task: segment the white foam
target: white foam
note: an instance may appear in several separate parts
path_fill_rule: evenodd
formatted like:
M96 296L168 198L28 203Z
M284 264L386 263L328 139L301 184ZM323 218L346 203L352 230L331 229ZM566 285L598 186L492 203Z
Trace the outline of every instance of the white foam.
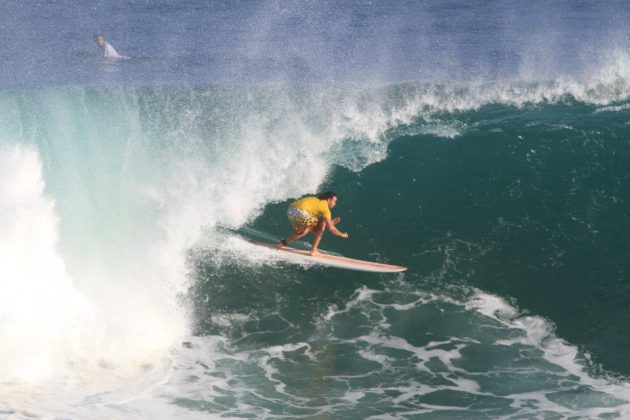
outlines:
M439 360L445 369L444 376L451 384L445 385L428 385L416 380L406 384L396 384L395 390L401 394L392 399L392 403L402 404L419 396L442 390L452 390L480 396L503 397L513 400L511 405L522 414L540 413L545 410L568 416L580 413L593 417L603 414L623 415L628 413L630 406L627 402L630 396L630 384L619 380L591 376L581 360L588 357L574 346L555 336L552 324L540 317L523 315L518 308L503 298L474 289L465 302L448 296L421 293L406 289L407 294L418 295L415 306L443 302L475 311L497 322L493 329L520 330L524 334L510 334L513 338L497 338L493 344L500 347L517 345L541 350L541 358L560 368L552 374L560 380L567 378L555 388L542 384L539 391L495 395L484 388L476 378L483 378L489 373L467 371L462 361L462 353L467 346L480 344L476 340L463 337L452 337L446 340L430 342L421 346L413 345L403 338L389 334L389 323L383 309L399 311L412 311L415 305L391 303L378 303L378 296L391 291L377 291L361 287L343 308L331 307L324 318L328 322L353 310L359 310L370 320L373 327L369 334L337 341L358 346L358 355L365 359L375 361L382 366L381 370L387 372L392 364L391 356L382 355L382 349L393 349L408 353L411 357L406 363L414 363L417 369L432 375L442 375L428 366L429 362ZM552 393L575 389L585 385L593 391L623 401L615 406L611 406L598 396L591 407L576 409L569 402L565 404L554 400ZM533 370L517 368L503 372L518 376L536 372L535 366ZM462 408L421 404L428 412ZM360 391L378 393L384 391L379 388ZM395 359L398 363L405 358ZM337 376L341 381L345 376Z
M49 92L38 106L51 122L51 127L25 127L25 132L53 131L56 126L65 128L56 134L64 141L70 136L70 146L95 138L94 153L109 153L107 161L121 162L122 173L111 174L108 167L95 167L108 174L102 184L90 185L74 173L73 182L58 190L57 200L73 201L82 192L107 185L118 175L127 180L133 199L104 190L98 192L112 205L101 213L139 211L136 218L124 219L114 238L103 234L104 247L94 252L101 260L72 256L73 264L66 264L58 251L59 229L53 200L46 194L36 149L14 145L2 148L0 176L3 233L0 240L2 309L7 325L0 348L11 356L0 361L5 380L32 381L82 371L79 377L86 381L97 379L105 365L114 376L133 377L141 364L168 365L170 347L188 334L186 313L177 300L188 288L186 252L201 240L215 263L220 264L222 258L257 267L272 255L241 241L215 233L214 226L238 227L257 216L269 202L286 200L316 191L336 163L357 171L386 157L389 131L405 125L418 132L452 138L468 128L436 120L435 113L473 110L492 103L520 106L530 103L562 102L569 95L579 101L605 106L628 98L629 62L622 54L588 80L558 80L550 82L504 81L489 83L412 83L402 86L363 87L349 86L295 91L281 87L271 87L215 100L237 105L214 114L198 104L216 93L210 90L196 97L194 92L155 92L160 107L148 121L169 121L157 135L146 134L137 92L125 89L99 92L125 111L121 116L122 147L110 147L118 136L95 128L84 136L71 131L77 124L71 108L75 92ZM72 231L72 221L86 215L69 212L60 215L66 224L61 248L81 250L91 242L74 234L88 225L97 236L110 227L96 217ZM331 308L324 321L371 299L374 292L364 288L343 309ZM98 125L100 112L79 101L81 110L75 114ZM179 95L192 96L190 108L180 109ZM67 150L56 144L64 167ZM199 121L211 121L212 127L204 132ZM49 168L53 178L63 172L63 168ZM403 311L414 303L391 307ZM490 311L489 301L477 307ZM560 345L555 351L560 356L565 349ZM53 145L58 138L45 139ZM558 359L572 358L570 352ZM541 328L523 324L522 328Z
M40 409L52 409L94 394L110 395L104 401L118 400L116 390L123 385L125 398L160 380L168 371L170 347L180 339L184 325L173 300L165 300L171 291L162 289L162 284L153 276L154 289L145 289L132 268L126 277L114 278L96 270L83 280L81 289L68 273L58 250L59 229L54 202L45 193L41 166L36 149L30 146L0 145L0 291L0 398L6 398L16 410L32 409L35 414ZM130 282L123 288L115 289L123 279ZM16 392L24 397L15 398Z
M608 106L604 106L595 110L595 113L608 112L620 112L630 110L630 104L622 104L624 105Z
M579 360L583 357L589 358L588 354L581 353L576 346L570 344L555 335L553 324L539 316L523 316L517 308L509 304L502 298L477 290L467 303L468 307L476 310L510 328L517 328L527 333L520 337L507 340L497 340L497 344L508 345L519 343L535 347L542 351L546 360L564 369L567 375L573 375L579 378L580 383L591 387L595 390L605 393L624 401L630 401L630 383L617 380L610 380L605 377L592 377L587 370L585 365ZM621 413L630 413L630 402L619 407L615 407L615 411ZM597 414L611 410L595 408L588 412ZM541 398L548 402L546 396Z
M211 317L211 321L216 325L224 327L228 327L236 323L241 324L249 320L251 315L235 313L223 314L213 314Z
M355 296L353 299L346 303L344 308L340 309L336 306L332 306L328 308L328 312L323 318L329 321L335 316L348 312L361 303L366 301L370 299L378 291L369 289L365 286L363 286L355 292Z
M72 281L66 273L63 261L56 252L58 228L53 201L45 196L40 163L34 148L21 146L8 147L0 145L0 246L0 355L0 383L31 382L64 371L67 361L63 357L68 353L80 355L79 334L90 314L88 305L82 295L74 290Z

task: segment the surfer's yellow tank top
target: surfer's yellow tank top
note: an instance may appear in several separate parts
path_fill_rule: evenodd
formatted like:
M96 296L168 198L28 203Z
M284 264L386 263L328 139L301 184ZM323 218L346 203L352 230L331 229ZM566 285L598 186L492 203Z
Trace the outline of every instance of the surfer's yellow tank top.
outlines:
M308 212L312 214L313 216L318 218L322 217L327 218L331 218L331 213L326 200L321 200L316 197L312 196L308 196L292 203L289 207L295 207Z

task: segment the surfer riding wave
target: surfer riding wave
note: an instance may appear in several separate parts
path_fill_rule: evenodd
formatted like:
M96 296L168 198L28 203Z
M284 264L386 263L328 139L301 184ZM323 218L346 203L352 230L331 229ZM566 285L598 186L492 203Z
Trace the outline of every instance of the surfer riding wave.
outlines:
M340 221L339 216L333 219L330 210L335 207L338 199L336 193L329 191L317 196L308 196L294 202L289 207L287 211L287 215L294 230L287 238L281 240L275 247L279 249L304 236L310 232L315 236L310 254L314 256L319 255L318 247L326 228L335 235L345 239L349 237L348 233L339 231L336 226Z

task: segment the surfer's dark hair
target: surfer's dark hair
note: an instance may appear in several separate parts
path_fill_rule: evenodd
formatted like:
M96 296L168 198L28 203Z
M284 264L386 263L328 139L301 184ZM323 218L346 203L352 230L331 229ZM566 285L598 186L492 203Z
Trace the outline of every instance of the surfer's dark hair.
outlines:
M103 37L104 39L104 36L102 32L95 32L93 35L94 39L97 39L99 37Z
M328 191L318 196L318 199L323 200L327 200L338 196L337 195L335 192L331 191Z

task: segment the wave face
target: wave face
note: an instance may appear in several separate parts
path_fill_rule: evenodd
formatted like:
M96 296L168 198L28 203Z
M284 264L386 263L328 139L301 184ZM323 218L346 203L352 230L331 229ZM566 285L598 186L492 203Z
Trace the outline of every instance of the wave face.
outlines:
M309 417L412 418L623 417L630 416L626 324L627 291L628 166L630 162L630 61L623 26L630 12L625 2L602 6L560 2L523 9L519 2L474 7L455 1L438 5L361 1L313 7L280 3L211 4L99 2L94 11L57 1L32 7L8 0L0 30L5 42L0 82L0 418L106 418ZM385 276L286 264L273 252L253 247L243 237L273 240L288 234L285 207L296 197L330 189L339 193L338 214L351 239L345 242L327 234L321 247L348 256L407 265L407 273ZM105 62L90 50L94 28L102 30L127 61ZM50 37L32 40L32 28L49 29Z
M3 240L5 307L3 353L10 355L3 373L3 396L28 386L40 405L32 406L8 399L6 412L29 412L60 396L46 385L62 379L64 400L71 404L94 398L102 416L120 414L119 410L163 410L167 399L175 403L169 410L238 415L266 408L268 415L342 415L353 411L367 417L384 411L413 415L438 411L448 416L469 409L483 417L554 412L562 415L624 413L628 385L609 376L629 372L618 350L625 340L617 306L623 304L626 252L619 232L628 223L625 203L628 115L623 73L617 70L612 81L597 80L589 84L537 83L406 83L372 88L338 85L334 89L267 87L60 88L2 95L2 106L13 122L3 128L3 219L13 233ZM283 213L288 199L319 189L334 188L340 195L339 213L353 240L325 239L325 246L351 256L405 263L410 272L395 278L313 268L298 271L224 230L237 228L247 235L284 235L287 228ZM209 388L216 390L200 398L197 391ZM75 384L90 384L88 394Z

